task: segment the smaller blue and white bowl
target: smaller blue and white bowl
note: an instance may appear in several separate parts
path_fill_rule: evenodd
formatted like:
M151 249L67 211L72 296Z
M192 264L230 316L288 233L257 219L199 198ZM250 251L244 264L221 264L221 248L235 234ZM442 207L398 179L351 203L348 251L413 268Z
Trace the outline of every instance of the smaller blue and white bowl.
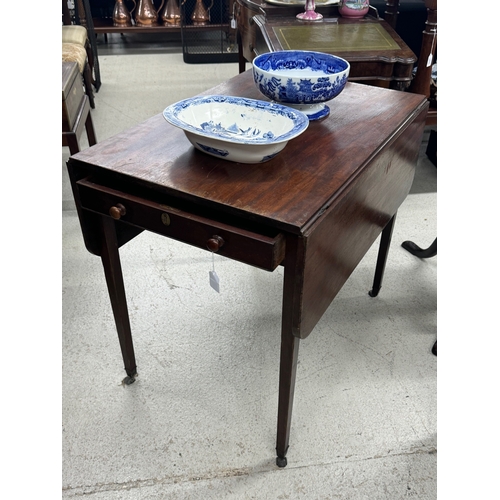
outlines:
M191 98L180 101L168 107L162 113L167 122L183 130L186 136L193 146L204 153L233 162L250 163L261 163L269 160L278 154L290 140L298 136L308 128L309 120L305 114L280 104L233 96L211 95Z
M347 61L335 55L312 51L287 50L262 54L256 57L252 62L254 82L261 93L272 100L292 107L305 113L311 121L326 117L330 112L329 107L324 103L334 98L342 92L348 80L350 66Z

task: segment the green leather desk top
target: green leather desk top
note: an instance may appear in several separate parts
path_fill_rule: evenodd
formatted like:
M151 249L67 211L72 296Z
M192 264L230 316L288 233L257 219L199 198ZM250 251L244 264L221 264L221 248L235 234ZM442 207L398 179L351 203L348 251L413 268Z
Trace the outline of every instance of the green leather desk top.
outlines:
M284 50L309 50L329 52L339 51L394 50L400 49L399 45L395 42L389 33L378 23L362 24L339 24L329 23L320 25L284 26L277 26L272 28L275 34Z

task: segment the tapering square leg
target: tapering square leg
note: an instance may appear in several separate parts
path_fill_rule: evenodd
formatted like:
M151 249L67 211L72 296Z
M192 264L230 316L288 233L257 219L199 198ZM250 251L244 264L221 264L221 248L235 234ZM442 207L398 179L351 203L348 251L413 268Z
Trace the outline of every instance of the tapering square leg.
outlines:
M381 289L386 264L394 226L396 217L396 213L386 225L382 232L375 273L372 289L368 294L372 297L376 297Z
M123 382L128 385L134 382L137 371L130 324L127 304L120 259L119 252L119 248L116 235L115 223L112 218L101 216L102 224L102 250L101 257L117 331L126 373L128 375Z
M276 462L279 467L285 467L287 464L286 453L289 446L289 441L294 393L300 339L294 336L291 332L283 329L282 335L280 361L279 390L277 441L276 447L277 457Z

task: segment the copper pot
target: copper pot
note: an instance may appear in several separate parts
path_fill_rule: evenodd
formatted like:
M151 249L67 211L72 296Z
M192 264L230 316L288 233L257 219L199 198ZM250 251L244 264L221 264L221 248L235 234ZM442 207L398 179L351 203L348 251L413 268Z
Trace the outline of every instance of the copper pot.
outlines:
M158 13L154 6L153 0L139 0L135 15L135 21L137 26L158 26ZM158 10L162 10L161 9L165 0L162 0L161 4Z
M132 26L132 19L131 14L125 4L124 0L116 0L113 11L113 25L119 27L126 26ZM135 0L134 2L134 9L135 7Z
M181 18L180 9L178 4L178 0L168 0L162 13L161 11L159 16L161 21L165 26L173 24L180 24Z
M196 0L196 4L192 14L191 19L194 25L204 25L209 24L210 20L210 16L209 12L213 5L213 0L209 8L207 10L205 7L202 0Z

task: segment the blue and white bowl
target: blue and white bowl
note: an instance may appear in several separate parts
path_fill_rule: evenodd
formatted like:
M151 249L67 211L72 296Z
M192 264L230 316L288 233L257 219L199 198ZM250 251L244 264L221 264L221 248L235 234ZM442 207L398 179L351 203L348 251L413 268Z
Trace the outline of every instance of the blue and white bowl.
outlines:
M286 146L287 142L304 132L310 123L307 116L301 112L279 104L239 97L218 95L192 97L180 101L166 108L163 112L164 118L173 125L182 129L193 146L204 153L233 162L250 163L258 163L267 161L274 157Z
M253 59L253 75L255 84L261 93L273 101L285 104L303 112L312 120L323 118L329 115L330 109L324 103L334 98L341 93L347 83L350 67L347 61L337 56L325 53L312 51L286 50L262 54Z

